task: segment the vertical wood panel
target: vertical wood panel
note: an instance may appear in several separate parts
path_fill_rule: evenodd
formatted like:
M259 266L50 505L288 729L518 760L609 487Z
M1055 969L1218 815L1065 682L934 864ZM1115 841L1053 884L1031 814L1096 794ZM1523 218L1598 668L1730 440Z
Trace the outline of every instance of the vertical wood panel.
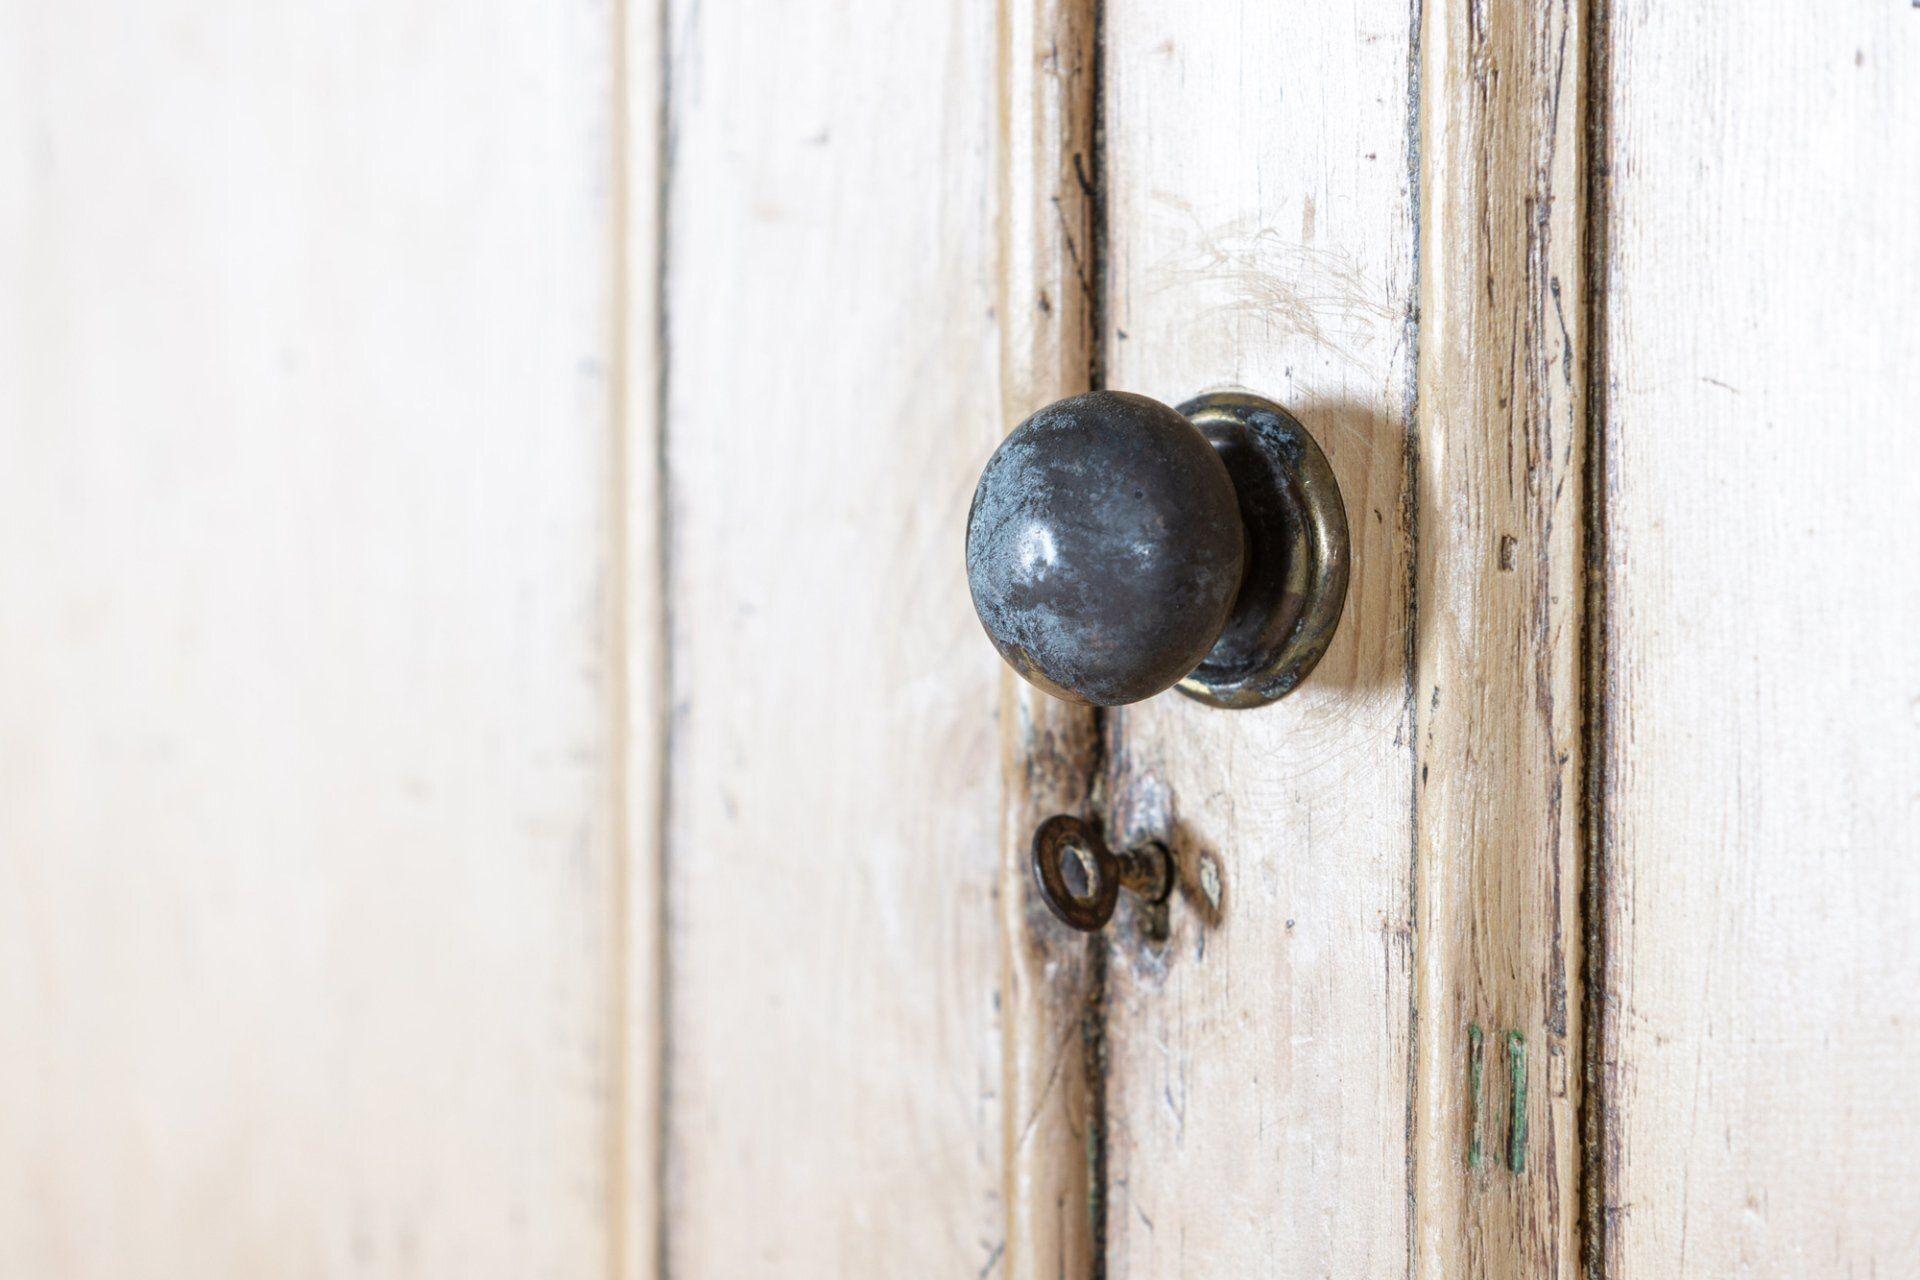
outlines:
M1000 899L1004 954L1001 996L1006 1237L1002 1273L1011 1280L1092 1274L1096 1265L1089 1139L1099 1141L1096 1021L1100 1016L1098 943L1059 926L1032 889L1027 856L1037 824L1057 812L1089 813L1101 753L1095 712L1054 699L1003 669L1000 707L1004 781ZM1097 47L1096 0L1001 0L1002 223L1000 416L977 458L983 465L1001 430L1055 399L1091 389L1099 286L1096 127Z
M1422 27L1422 270L1420 322L1417 755L1418 759L1418 1270L1434 1277L1570 1276L1578 1272L1582 849L1581 673L1584 440L1583 148L1584 44L1580 5L1567 0L1540 7L1429 0Z
M652 451L646 404L622 404L617 284L614 17L606 5L168 3L11 4L0 10L6 130L0 200L0 972L0 1272L10 1276L594 1275L620 1252L633 1196L617 1132L644 1103L623 1090L622 1027L647 1013L619 976L645 928L621 921L622 889L648 855L647 796L622 790L642 751L620 727L624 636L644 631L651 600L627 594L619 459Z
M1610 5L1604 337L1603 834L1606 987L1601 1148L1605 1269L1609 1275L1906 1275L1920 1269L1912 1200L1920 1175L1920 1025L1911 1012L1920 980L1920 643L1920 444L1913 407L1920 401L1920 146L1920 15L1904 4L1621 3Z
M1310 681L1280 705L1226 713L1168 694L1114 716L1112 792L1116 834L1167 838L1176 851L1180 884L1169 943L1156 947L1121 928L1110 973L1108 1255L1114 1275L1388 1275L1406 1271L1410 1244L1411 755L1409 701L1408 409L1412 391L1415 238L1409 95L1413 16L1399 0L1199 6L1108 0L1107 119L1112 299L1106 351L1110 385L1176 402L1209 388L1237 385L1274 397L1296 412L1328 452L1345 494L1355 538L1352 592L1336 643Z
M1001 803L997 660L971 613L964 577L963 526L977 468L998 432L997 21L992 6L685 1L672 7L668 425L674 658L670 844L669 1265L678 1276L981 1275L1003 1246L998 884Z

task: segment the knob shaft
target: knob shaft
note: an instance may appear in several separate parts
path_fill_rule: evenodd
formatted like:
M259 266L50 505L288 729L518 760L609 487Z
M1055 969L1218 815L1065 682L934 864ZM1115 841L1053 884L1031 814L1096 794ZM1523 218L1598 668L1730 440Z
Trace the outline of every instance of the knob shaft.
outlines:
M1302 426L1271 402L1236 393L1216 393L1175 409L1143 396L1103 390L1065 399L1043 408L1016 427L990 459L977 487L967 528L967 570L975 609L997 649L1024 678L1064 700L1110 706L1139 701L1174 686L1218 706L1252 706L1271 701L1293 688L1324 652L1339 614L1348 576L1345 513L1325 458Z

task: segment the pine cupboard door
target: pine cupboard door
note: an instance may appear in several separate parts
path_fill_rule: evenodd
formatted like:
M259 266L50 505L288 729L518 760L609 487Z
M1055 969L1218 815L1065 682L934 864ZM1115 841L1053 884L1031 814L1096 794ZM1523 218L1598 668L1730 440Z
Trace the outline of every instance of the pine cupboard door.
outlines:
M408 0L388 5L6 0L0 13L0 1170L0 1277L400 1277L1818 1277L1920 1275L1920 512L1920 12L1895 0L1694 0L923 0ZM1304 686L1267 708L1219 711L1172 693L1098 712L1042 694L1000 663L970 605L962 541L977 476L1005 432L1048 401L1103 387L1164 400L1241 388L1284 403L1326 450L1350 518L1353 578L1333 646ZM1062 812L1171 849L1175 883L1163 922L1125 902L1103 931L1075 933L1046 911L1026 865L1035 827Z
M1918 277L1920 23L1906 7L1861 2L1811 17L1784 5L1370 3L1166 5L1009 5L1005 419L1090 384L1179 399L1223 385L1279 398L1315 432L1337 470L1354 529L1352 589L1335 647L1302 689L1263 711L1217 712L1172 695L1093 714L1017 689L1001 711L1008 756L1004 877L1009 1274L1547 1276L1906 1274L1920 1269L1911 1205L1920 1193L1920 1050L1906 998L1920 976L1916 847L1920 445L1913 434L1920 312L1902 281ZM1085 943L1031 908L1022 844L1040 813L1073 807L1103 816L1119 840L1163 839L1178 867L1168 938L1126 916Z

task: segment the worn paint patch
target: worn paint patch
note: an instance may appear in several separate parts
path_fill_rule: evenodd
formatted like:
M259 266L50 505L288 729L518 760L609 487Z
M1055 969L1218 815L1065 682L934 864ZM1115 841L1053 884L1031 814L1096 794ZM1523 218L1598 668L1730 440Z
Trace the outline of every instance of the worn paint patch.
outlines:
M1513 1031L1508 1034L1511 1106L1508 1151L1508 1166L1510 1171L1517 1174L1525 1171L1528 1138L1527 1099L1527 1063L1525 1038L1519 1031Z

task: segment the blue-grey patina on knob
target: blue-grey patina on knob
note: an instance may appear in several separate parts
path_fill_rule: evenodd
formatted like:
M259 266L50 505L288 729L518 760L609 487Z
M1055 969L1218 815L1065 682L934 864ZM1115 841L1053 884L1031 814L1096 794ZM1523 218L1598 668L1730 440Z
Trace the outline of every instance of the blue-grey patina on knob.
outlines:
M967 528L967 566L972 599L986 631L1007 661L1030 682L1065 700L1108 706L1137 702L1173 686L1201 663L1222 633L1241 587L1249 551L1235 487L1215 446L1182 414L1150 398L1103 390L1072 397L1040 409L1012 432L989 461L976 490Z

